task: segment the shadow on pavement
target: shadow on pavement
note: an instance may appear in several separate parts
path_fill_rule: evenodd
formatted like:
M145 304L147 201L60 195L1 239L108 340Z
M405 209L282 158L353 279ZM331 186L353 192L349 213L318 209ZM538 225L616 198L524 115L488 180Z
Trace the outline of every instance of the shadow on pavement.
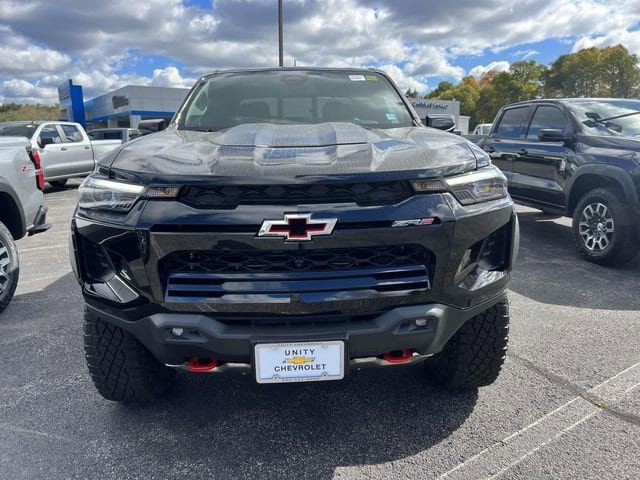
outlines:
M334 477L336 467L370 465L411 457L445 440L463 424L474 410L478 396L477 390L454 395L429 383L422 366L375 368L352 372L344 381L279 385L257 385L251 375L178 374L173 390L160 400L144 405L124 406L102 399L94 389L85 365L82 343L82 299L72 274L68 273L43 290L19 295L0 320L14 340L2 345L2 362L3 422L35 435L23 434L15 441L0 438L0 450L7 447L6 479L27 471L34 472L50 471L48 478L81 478L90 470L95 478L147 478L146 473L154 471L158 478L266 478L325 479ZM56 440L42 451L42 441L50 436Z
M637 294L640 277L640 255L628 264L616 268L600 266L584 260L574 247L570 223L570 219L555 218L536 211L519 212L521 235L521 247L519 257L510 287L515 292L538 302L550 304L587 308L625 310L640 310L640 298Z
M373 369L356 372L342 382L258 386L250 376L221 377L181 375L172 394L152 406L127 407L122 405L113 410L111 435L114 441L139 434L130 430L134 422L141 431L154 431L153 451L131 452L137 455L146 454L170 465L180 460L196 465L205 462L209 472L220 478L288 478L332 478L336 467L342 466L375 464L404 458L419 453L445 439L463 423L472 412L477 399L477 391L454 395L429 385L421 367L401 368L393 370ZM163 440L163 431L172 437L171 443ZM157 451L163 451L162 459L157 458Z

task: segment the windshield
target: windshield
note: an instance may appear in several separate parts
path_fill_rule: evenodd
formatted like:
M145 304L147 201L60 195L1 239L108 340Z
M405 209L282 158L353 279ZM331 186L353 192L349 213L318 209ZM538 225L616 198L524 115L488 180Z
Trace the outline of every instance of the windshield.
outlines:
M584 126L585 132L591 135L623 136L632 137L640 137L640 101L632 100L598 100L591 102L578 102L568 104L569 108L573 111L579 121Z
M29 124L20 124L4 123L0 123L0 136L14 136L25 137L31 139L36 129L37 129L37 125Z
M326 122L349 122L372 128L395 128L413 125L411 114L397 92L385 77L374 72L316 71L268 71L260 72L227 73L213 76L200 86L180 114L179 128L189 130L217 131L248 123L315 124Z

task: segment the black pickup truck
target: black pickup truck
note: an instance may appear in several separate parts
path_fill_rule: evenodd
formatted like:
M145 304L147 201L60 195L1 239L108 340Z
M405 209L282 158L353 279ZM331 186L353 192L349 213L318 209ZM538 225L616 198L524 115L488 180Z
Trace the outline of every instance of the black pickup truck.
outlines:
M578 251L590 261L607 265L622 264L634 258L639 251L640 189L640 101L620 99L596 99L582 98L526 101L506 106L499 111L490 134L479 144L507 176L511 196L519 203L573 218L573 236Z
M494 382L506 355L508 308L505 292L518 245L518 224L505 179L482 150L459 136L425 127L392 81L380 71L331 69L268 69L223 72L205 76L196 84L167 130L131 141L103 160L80 188L79 204L72 225L72 261L86 301L85 344L88 366L98 391L108 399L122 401L150 398L167 388L176 369L205 373L223 373L235 369L249 369L258 383L337 380L361 365L401 365L427 361L431 377L451 388L474 388ZM450 120L439 119L440 128L451 128Z

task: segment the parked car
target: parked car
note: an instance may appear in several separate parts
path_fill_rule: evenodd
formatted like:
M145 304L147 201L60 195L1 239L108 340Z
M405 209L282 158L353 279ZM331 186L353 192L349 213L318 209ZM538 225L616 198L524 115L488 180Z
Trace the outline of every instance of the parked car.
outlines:
M71 122L43 121L0 122L0 136L20 136L28 138L32 149L38 150L42 163L45 181L57 188L63 188L69 178L86 176L94 169L95 161L114 149L123 142L116 140L109 140L91 141L80 124Z
M13 297L19 278L19 256L14 242L28 234L31 235L45 231L51 226L46 223L47 208L43 199L44 179L38 151L31 150L29 142L25 137L0 137L0 313L5 309Z
M147 119L140 121L137 128L144 135L157 132L166 129L170 121L167 119Z
M120 140L123 144L142 135L141 130L130 128L101 128L99 129L93 129L87 132L87 134L92 141L97 140Z
M477 144L481 142L490 131L493 124L484 123L486 124L480 124L476 125L475 130L474 128L473 134L467 135L463 135L463 137L472 142Z
M573 237L578 250L587 260L603 264L621 264L629 261L637 255L639 248L640 202L640 100L583 98L579 99L536 100L504 106L498 114L491 132L481 145L508 178L510 192L515 201L552 213L573 217Z
M87 364L96 388L107 399L122 401L146 399L164 392L178 369L201 373L248 369L259 383L340 380L354 367L367 364L390 366L428 361L428 374L438 382L453 389L483 386L496 380L505 357L509 314L506 291L518 244L518 223L503 175L480 148L453 134L425 127L387 74L373 70L290 68L224 72L205 76L196 83L172 125L166 130L124 145L103 159L79 189L79 203L72 224L72 263L86 302L84 338ZM450 129L451 118L433 122Z
M479 124L474 128L473 135L479 135L483 136L489 134L491 130L492 124L490 123L481 123L483 124Z

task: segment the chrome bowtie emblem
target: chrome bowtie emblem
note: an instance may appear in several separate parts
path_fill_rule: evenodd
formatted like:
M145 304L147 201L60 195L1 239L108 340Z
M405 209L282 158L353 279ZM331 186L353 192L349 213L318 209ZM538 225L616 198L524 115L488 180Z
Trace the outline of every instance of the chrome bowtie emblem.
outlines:
M311 219L311 214L307 213L304 214L296 213L285 214L283 220L264 220L258 233L258 237L281 237L288 241L308 241L312 240L313 236L328 235L332 234L338 219Z

